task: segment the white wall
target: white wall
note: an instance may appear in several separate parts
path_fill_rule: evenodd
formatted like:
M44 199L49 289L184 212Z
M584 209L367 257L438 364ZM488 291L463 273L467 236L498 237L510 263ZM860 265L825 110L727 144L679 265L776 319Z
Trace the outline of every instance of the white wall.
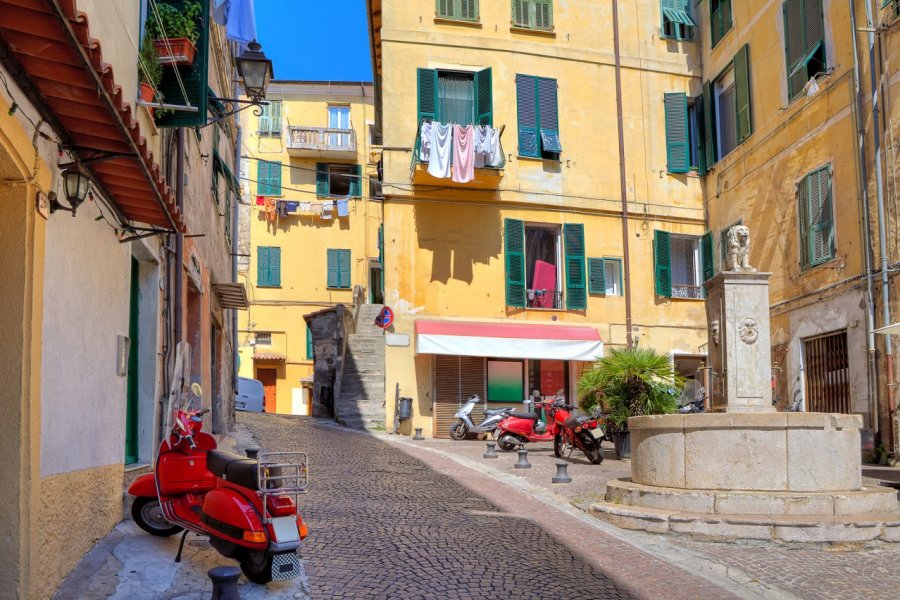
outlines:
M126 395L126 378L117 376L117 335L127 336L129 332L130 248L128 244L119 244L112 229L103 221L94 221L100 212L94 203L84 202L75 219L67 212L58 212L50 216L46 230L41 401L41 476L124 462Z
M134 256L139 262L138 349L138 463L151 463L156 451L156 445L154 441L154 428L157 404L156 399L162 392L158 387L160 361L158 355L161 350L157 332L161 331L160 298L161 294L160 285L161 274L159 261L155 258L159 255L160 250L154 237L131 243Z

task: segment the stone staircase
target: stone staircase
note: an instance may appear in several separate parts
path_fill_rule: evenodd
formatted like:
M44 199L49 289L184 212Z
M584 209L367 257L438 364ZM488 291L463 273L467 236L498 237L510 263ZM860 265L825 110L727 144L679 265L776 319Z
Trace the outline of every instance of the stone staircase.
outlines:
M349 336L344 361L340 395L335 407L335 417L338 422L349 427L373 430L385 430L385 351L383 330L374 324L383 307L382 305L364 304L360 305L355 333Z

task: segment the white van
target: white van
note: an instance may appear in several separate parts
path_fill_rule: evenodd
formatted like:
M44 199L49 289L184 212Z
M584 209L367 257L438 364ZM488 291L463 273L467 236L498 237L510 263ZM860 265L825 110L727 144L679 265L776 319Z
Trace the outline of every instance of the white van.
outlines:
M264 391L263 384L258 380L240 377L238 379L238 389L235 398L235 410L253 412L264 412Z

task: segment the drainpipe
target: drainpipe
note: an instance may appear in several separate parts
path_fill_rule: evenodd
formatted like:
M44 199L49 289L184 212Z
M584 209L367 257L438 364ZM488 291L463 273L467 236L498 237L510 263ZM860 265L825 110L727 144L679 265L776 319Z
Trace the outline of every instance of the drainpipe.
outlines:
M632 321L630 283L630 269L628 223L627 189L624 142L622 96L618 14L617 8L618 0L612 0L613 41L614 45L617 123L620 185L622 220L624 296L625 300L627 348L632 348L633 344L632 335Z
M176 231L175 266L174 272L175 278L174 319L174 341L176 346L183 341L183 270L184 234L180 231ZM184 215L184 142L184 128L176 128L176 204L180 215Z
M891 325L890 304L890 294L888 272L887 239L881 158L879 104L879 97L877 91L874 24L873 17L872 0L865 4L868 31L867 35L869 48L869 62L873 117L874 149L879 236L879 249L881 261L881 273L883 313L883 326ZM893 393L894 389L892 340L890 335L885 335L885 346L888 395L888 430L890 435L892 428L891 421L893 414Z
M875 335L873 331L875 327L875 312L873 286L873 264L872 245L867 241L872 239L872 231L869 214L868 181L866 158L864 126L862 122L863 103L858 52L856 37L857 27L855 0L850 0L850 8L853 57L853 77L856 99L855 126L857 137L858 158L859 166L858 171L860 194L860 208L863 218L863 229L864 243L860 244L863 255L866 274L865 283L867 364L868 404L873 431L877 433L879 429L878 379L877 375Z
M238 266L239 240L238 229L242 192L238 192L232 207L231 249L232 259L232 283L238 283ZM231 398L234 398L238 390L239 365L238 330L238 317L236 309L232 309L232 338L233 360L233 375L232 379L233 391ZM241 120L235 117L236 133L236 141L234 155L235 172L240 181L242 137ZM238 98L239 88L236 80L233 84L233 98Z

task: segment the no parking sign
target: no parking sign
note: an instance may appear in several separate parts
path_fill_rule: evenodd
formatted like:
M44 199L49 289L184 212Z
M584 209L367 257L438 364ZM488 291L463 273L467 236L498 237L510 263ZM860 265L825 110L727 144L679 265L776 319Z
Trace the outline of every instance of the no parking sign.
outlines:
M393 322L394 318L394 313L390 307L385 306L375 320L375 324L380 327L385 329L391 326Z

